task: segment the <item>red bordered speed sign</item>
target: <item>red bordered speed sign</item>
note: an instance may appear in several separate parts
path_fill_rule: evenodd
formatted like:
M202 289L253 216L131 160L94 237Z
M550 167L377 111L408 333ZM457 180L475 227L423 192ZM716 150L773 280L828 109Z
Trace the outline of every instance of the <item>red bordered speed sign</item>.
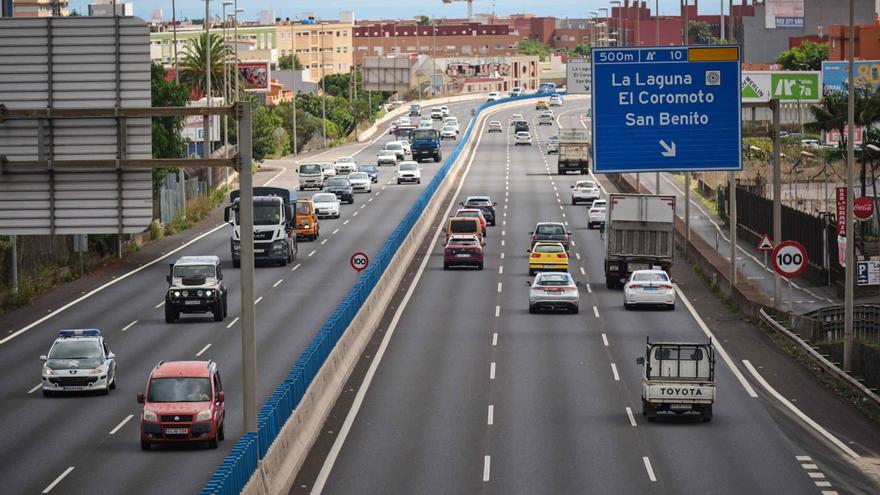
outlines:
M361 271L365 269L369 266L369 259L366 254L361 252L357 252L352 255L350 259L350 264L352 268L358 271Z
M775 246L772 252L771 258L774 269L780 275L789 278L797 277L803 273L807 267L808 257L805 248L799 242L790 240L781 242Z

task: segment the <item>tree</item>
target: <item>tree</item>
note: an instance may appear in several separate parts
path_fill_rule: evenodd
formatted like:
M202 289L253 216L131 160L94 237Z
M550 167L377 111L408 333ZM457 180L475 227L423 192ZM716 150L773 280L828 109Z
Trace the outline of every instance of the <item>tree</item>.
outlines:
M303 70L304 67L301 62L298 56L294 54L286 54L279 57L278 62L278 66L279 70L289 70L292 68L295 70Z
M202 95L206 94L206 40L206 34L202 33L187 46L184 56L180 61L180 79L183 84L198 91ZM223 84L224 61L231 61L232 51L223 42L222 38L215 34L210 34L211 86L213 96L223 95Z
M805 41L798 47L792 48L781 53L775 62L780 65L786 70L821 70L821 62L829 59L829 47L827 43L817 43Z
M520 40L518 47L518 53L525 55L535 55L539 56L539 60L544 61L550 57L552 50L549 46L543 43L529 39Z
M587 43L579 44L569 52L569 56L580 57L588 57L589 55L591 46Z
M290 150L290 143L289 136L283 129L284 123L281 117L266 106L257 105L253 113L252 126L253 136L252 143L254 160L259 161L269 158L281 155L286 150Z
M841 138L839 145L840 148L846 148L846 136L844 132L848 119L848 109L847 94L840 92L831 92L823 97L819 104L810 106L810 110L816 119L815 123L806 124L809 129L819 131L826 131L837 130Z
M420 15L417 21L418 26L419 25L431 25L432 21L429 17L425 15Z
M711 33L708 23L697 21L689 21L687 33L688 35L688 40L695 40L697 44L708 44L711 39Z
M152 158L184 158L184 143L181 133L183 122L183 117L159 117L151 119L152 148ZM166 81L167 72L160 64L151 63L151 107L184 107L188 101L190 92L186 87L173 81ZM172 169L153 169L153 176L154 189L158 188L158 178Z

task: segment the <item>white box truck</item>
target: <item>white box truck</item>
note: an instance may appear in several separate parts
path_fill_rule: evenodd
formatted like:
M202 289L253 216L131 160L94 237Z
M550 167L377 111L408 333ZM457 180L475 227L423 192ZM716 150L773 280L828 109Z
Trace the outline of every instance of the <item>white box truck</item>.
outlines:
M604 264L606 285L609 289L622 288L631 273L636 270L647 269L657 266L669 273L672 265L674 252L675 196L654 195L616 194L609 195L606 211L605 236L605 260Z
M589 173L589 166L591 153L589 133L584 129L559 129L557 173L562 174L567 174L570 170L584 175Z

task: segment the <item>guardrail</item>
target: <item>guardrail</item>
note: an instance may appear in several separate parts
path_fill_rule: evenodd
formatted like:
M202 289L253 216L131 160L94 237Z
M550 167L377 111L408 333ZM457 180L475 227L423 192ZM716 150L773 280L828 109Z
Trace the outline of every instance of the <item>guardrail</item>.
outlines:
M249 432L243 435L215 472L200 493L204 495L231 495L240 493L256 470L259 461L263 459L285 423L294 411L325 361L388 267L390 262L453 165L470 138L481 111L498 104L544 97L548 94L531 94L485 103L479 106L461 138L437 173L385 242L358 281L335 310L300 356L283 382L270 396L258 413L257 421L258 425L257 432Z
M880 397L871 390L827 359L799 336L782 325L771 316L762 308L759 313L762 322L766 324L789 341L799 347L805 352L807 357L817 365L832 378L845 386L861 397L863 401L872 403L876 407L880 408Z

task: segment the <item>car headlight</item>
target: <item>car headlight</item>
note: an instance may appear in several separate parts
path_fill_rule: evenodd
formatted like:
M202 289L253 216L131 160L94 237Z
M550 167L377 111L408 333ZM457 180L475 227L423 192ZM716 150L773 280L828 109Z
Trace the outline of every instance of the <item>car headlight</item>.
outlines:
M189 296L189 292L185 290L182 293L183 297L187 297Z
M197 294L198 297L203 297L204 295L204 291L202 290L198 290L196 294Z
M154 422L158 422L158 417L156 413L145 409L143 415L143 420L146 421Z
M211 297L213 294L213 290L209 290L211 289L207 290L206 289L205 294L206 296Z
M93 374L104 374L108 372L109 370L109 365L105 364L102 364L97 367L93 370L92 371Z
M178 298L181 296L181 292L179 291L174 291L173 293L173 297Z
M56 372L52 369L48 367L44 366L43 371L43 375L50 376L54 375L55 373Z
M210 420L212 416L212 412L209 408L205 410L201 411L196 415L196 421L205 421Z
M237 241L234 241L232 248L234 252L239 252L241 248L240 245L241 244Z
M284 245L283 241L275 241L277 242L273 243L272 248L275 251L283 251L284 249ZM308 226L304 227L308 229Z

